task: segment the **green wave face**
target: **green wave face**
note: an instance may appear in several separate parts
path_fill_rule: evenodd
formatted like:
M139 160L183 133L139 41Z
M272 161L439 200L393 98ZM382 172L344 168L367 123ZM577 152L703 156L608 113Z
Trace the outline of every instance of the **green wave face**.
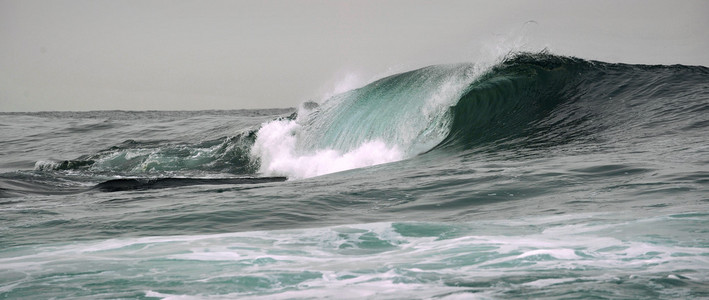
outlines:
M345 152L350 151L369 141L379 140L404 150L406 158L429 149L437 144L448 134L450 118L448 108L456 103L474 76L474 66L470 64L432 66L384 78L363 87L335 96L324 103L315 111L309 114L304 122L298 147L300 151L313 151L319 149L334 149Z

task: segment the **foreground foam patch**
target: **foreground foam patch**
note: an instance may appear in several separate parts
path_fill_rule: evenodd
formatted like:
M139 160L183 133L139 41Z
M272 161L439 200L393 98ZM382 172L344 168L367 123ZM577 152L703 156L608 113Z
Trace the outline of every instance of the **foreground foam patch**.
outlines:
M97 292L96 288L111 282L126 282L132 287L120 292L112 291L114 297L148 296L169 299L203 298L202 292L209 291L209 298L293 298L326 297L354 299L361 297L430 298L449 296L483 295L494 298L512 295L592 297L602 295L624 298L629 295L689 297L709 292L702 284L709 279L709 254L702 241L691 238L671 239L651 229L671 225L691 232L707 226L707 218L667 216L627 221L608 214L578 215L557 218L537 218L514 224L505 220L464 223L432 223L418 222L362 224L304 229L246 232L208 235L125 238L91 242L79 242L61 245L37 245L0 253L0 274L10 295L20 296L37 285L58 284L68 289ZM537 234L523 234L535 228L539 229Z

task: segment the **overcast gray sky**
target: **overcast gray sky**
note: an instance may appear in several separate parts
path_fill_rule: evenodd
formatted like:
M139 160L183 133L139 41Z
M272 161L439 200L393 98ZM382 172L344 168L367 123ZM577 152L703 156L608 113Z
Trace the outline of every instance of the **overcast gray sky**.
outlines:
M521 39L529 50L547 47L554 53L604 61L653 64L685 64L709 66L709 1L317 1L246 1L44 0L0 0L0 111L95 110L179 110L293 107L306 100L319 100L344 80L363 83L376 77L439 63L476 61L498 45Z

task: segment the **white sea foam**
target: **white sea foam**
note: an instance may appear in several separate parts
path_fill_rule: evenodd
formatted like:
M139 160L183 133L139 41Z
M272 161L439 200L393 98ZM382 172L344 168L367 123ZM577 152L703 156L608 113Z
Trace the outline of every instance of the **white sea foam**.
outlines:
M542 230L532 235L487 235L500 221L481 221L468 224L449 224L459 237L447 239L438 234L416 231L437 224L417 223L377 223L303 229L243 232L203 235L123 238L100 241L81 241L64 245L28 247L21 252L11 252L0 258L0 275L9 278L7 286L21 286L43 276L50 279L52 274L74 274L72 278L56 277L64 284L85 280L85 276L98 276L108 280L117 276L133 276L140 273L140 280L180 280L193 286L243 285L242 279L260 283L259 287L225 289L230 293L215 295L194 295L190 289L156 290L147 291L146 296L168 299L293 298L433 298L450 295L470 296L465 284L499 281L509 288L545 288L550 286L627 281L646 282L653 279L668 279L697 284L708 280L709 261L706 249L700 244L667 243L662 237L653 238L646 226L634 227L632 222L616 221L614 230L578 231L571 227L553 222L536 222L545 229L559 227L567 230ZM663 224L664 218L645 219L650 228ZM594 217L584 221L576 220L579 229L583 223L594 229ZM628 239L614 236L629 231L641 230ZM530 274L528 281L518 282L520 274ZM413 229L402 229L401 224L414 225ZM558 274L538 270L560 270Z
M557 259L576 259L580 257L574 253L576 252L572 249L540 249L536 250L527 251L515 258L524 258L542 255L548 255Z
M322 149L307 153L303 153L297 149L297 140L301 126L295 120L276 120L263 125L257 134L258 137L252 149L252 154L259 157L261 163L260 172L268 176L285 176L292 179L306 178L357 168L366 167L403 159L403 153L395 146L390 146L379 140L369 141L362 144L357 148L351 151L343 152L331 149Z
M199 297L187 295L174 295L163 293L152 291L146 291L145 296L148 297L155 298L159 298L165 300L183 300L204 299L204 297ZM209 297L212 298L214 297Z
M51 170L53 170L57 168L60 164L61 163L57 161L45 160L40 160L35 163L35 165L34 169L38 171Z
M574 278L560 278L558 279L542 279L531 282L529 282L522 285L538 288L541 288L557 284L572 282L578 279Z

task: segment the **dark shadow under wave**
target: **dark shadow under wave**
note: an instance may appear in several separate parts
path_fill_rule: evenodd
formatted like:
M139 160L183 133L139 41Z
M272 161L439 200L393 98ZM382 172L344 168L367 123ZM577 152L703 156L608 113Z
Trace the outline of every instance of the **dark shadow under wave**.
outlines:
M253 184L285 181L288 178L282 177L250 177L246 178L136 178L116 179L103 182L96 185L94 189L104 192L110 192L136 190L143 190L158 189L180 187L195 185L230 185Z
M0 198L6 198L19 197L25 195L66 195L77 194L92 191L109 192L174 188L197 185L240 185L257 184L275 182L281 182L288 179L284 177L251 177L229 178L175 178L168 177L164 178L130 178L114 179L102 182L90 187L77 187L57 186L56 183L44 182L35 182L24 180L4 179L0 180Z

